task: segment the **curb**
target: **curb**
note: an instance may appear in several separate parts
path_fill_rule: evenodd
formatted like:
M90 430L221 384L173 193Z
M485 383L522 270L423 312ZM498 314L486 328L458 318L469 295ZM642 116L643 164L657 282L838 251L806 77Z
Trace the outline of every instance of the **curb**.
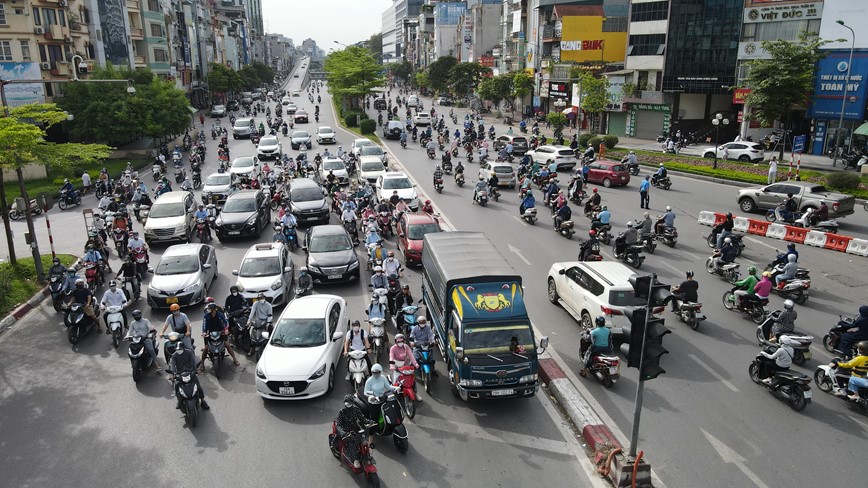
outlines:
M18 321L24 318L30 312L41 304L44 300L51 295L47 285L38 291L29 299L24 303L15 308L13 311L0 321L0 336L9 329ZM70 267L75 268L77 271L80 267L80 261L76 260Z

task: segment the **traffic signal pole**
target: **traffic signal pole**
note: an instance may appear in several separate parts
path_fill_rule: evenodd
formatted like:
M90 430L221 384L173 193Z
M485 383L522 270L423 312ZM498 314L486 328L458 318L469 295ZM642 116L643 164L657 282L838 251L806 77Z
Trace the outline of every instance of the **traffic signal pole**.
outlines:
M644 326L646 333L643 333L642 348L643 353L640 356L639 369L640 373L635 396L632 428L628 456L631 458L635 458L637 454L637 449L639 430L644 392L644 380L642 376L644 359L645 341L647 340L647 329L648 323L652 310L652 297L654 284L656 281L656 274L652 274L649 282L648 301L646 305L645 322Z

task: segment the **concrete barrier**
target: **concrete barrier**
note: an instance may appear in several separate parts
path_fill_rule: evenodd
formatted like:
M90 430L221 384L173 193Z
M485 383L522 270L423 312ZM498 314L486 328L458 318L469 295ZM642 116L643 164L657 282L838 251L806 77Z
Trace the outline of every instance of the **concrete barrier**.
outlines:
M803 243L809 230L801 227L786 226L786 233L783 240L799 243Z
M845 251L850 254L854 254L862 256L868 256L868 240L862 239L851 239Z
M752 219L748 219L749 221L749 225L747 231L748 233L763 236L765 236L767 232L769 226L769 222Z
M804 243L806 245L817 247L825 247L827 239L826 233L812 230L808 232L805 238Z
M786 236L787 230L787 226L783 225L784 224L771 223L767 228L765 236L771 238L782 239Z
M741 232L747 232L750 225L750 219L743 217L734 217L733 221L734 225L734 230Z
M698 218L698 223L701 225L705 225L710 226L714 225L715 219L715 213L708 211L700 211Z
M831 233L827 233L827 240L824 248L835 250L841 252L846 252L850 242L853 238L836 234Z

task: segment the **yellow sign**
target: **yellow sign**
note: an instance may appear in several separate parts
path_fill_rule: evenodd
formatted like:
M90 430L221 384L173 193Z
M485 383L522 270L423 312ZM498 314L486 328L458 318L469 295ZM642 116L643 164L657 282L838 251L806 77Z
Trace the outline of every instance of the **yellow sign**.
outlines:
M623 62L625 57L628 34L624 32L603 32L602 28L603 22L603 16L564 16L562 20L562 32L560 45L560 61L565 62L583 62L588 61Z
M474 306L479 310L482 310L491 312L495 312L511 307L511 302L507 300L504 294L486 293L488 294L478 294L477 299Z

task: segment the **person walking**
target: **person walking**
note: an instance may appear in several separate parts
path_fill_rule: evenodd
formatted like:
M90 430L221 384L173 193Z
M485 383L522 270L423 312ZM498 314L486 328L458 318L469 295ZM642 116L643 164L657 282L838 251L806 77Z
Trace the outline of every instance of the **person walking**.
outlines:
M599 157L597 157L601 160L604 159L605 155L606 147L605 142L601 141L599 145L599 152L598 150Z
M82 185L82 194L87 195L90 190L92 185L92 181L90 176L86 171L81 175Z
M776 179L777 167L778 165L777 156L772 156L771 161L770 159L769 164L768 177L767 184L771 184L775 183Z
M203 114L200 114L199 116L199 120L202 127L204 127L205 118Z
M639 192L640 190L640 208L649 209L649 204L650 200L649 196L650 186L650 175L647 175L640 185Z

